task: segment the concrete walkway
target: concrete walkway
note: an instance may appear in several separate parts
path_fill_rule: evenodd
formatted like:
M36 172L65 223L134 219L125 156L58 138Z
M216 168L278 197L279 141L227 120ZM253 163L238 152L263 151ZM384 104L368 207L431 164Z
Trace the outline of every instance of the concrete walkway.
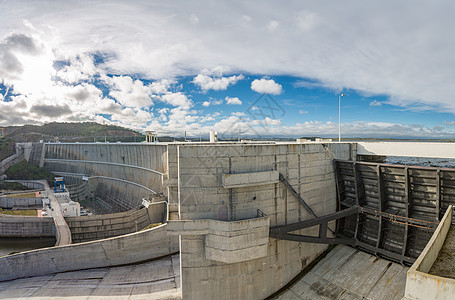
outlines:
M120 267L100 268L53 274L55 275L41 276L0 282L0 299L18 299L29 298L34 300L45 299L139 299L181 299L180 280L180 270L179 255L178 254L140 264L136 264Z
M373 299L382 300L402 299L405 291L406 275L409 268L396 263L391 262L360 251L348 246L338 245L308 273L274 299Z
M55 198L53 190L49 186L47 180L40 180L36 182L43 183L45 190L46 194L50 201L50 205L52 209L48 211L48 216L53 217L54 221L57 231L57 241L55 245L56 246L68 245L72 243L71 232L63 216L59 202Z

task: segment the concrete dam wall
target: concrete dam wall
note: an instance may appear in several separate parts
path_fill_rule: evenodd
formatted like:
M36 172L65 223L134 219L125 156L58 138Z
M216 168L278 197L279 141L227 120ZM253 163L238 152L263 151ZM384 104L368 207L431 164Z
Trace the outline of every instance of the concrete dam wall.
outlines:
M216 299L222 294L224 299L264 299L286 284L321 253L326 249L328 245L280 240L268 237L268 228L314 218L279 180L279 173L283 176L319 217L336 211L336 191L333 158L350 158L356 156L350 144L221 144L190 144L168 145L168 174L169 188L177 192L169 192L169 204L178 203L180 220L168 222L168 233L180 235L182 294L183 299ZM300 230L302 234L317 235L318 227ZM267 233L262 232L263 228L267 228ZM330 227L336 227L333 221Z
M336 211L336 190L333 159L349 159L355 156L355 147L349 143L331 144L308 144L174 143L163 144L46 144L43 161L46 167L59 174L70 173L74 176L103 177L113 178L111 187L117 187L121 179L133 183L125 186L129 190L138 185L167 194L170 209L176 209L178 219L151 230L153 242L140 241L139 236L143 236L148 230L123 236L46 250L51 252L35 254L44 261L36 266L24 265L27 256L9 256L7 263L11 271L5 278L11 278L141 261L145 257L157 257L157 252L163 255L177 249L177 236L180 236L182 295L184 299L212 299L219 296L222 290L226 299L262 299L276 292L326 249L328 245L288 241L269 238L269 228L309 219L314 217L279 179L283 176L296 192L303 197L314 213L320 216ZM318 227L298 231L307 235L317 234ZM335 222L330 222L330 228L335 229Z
M116 178L130 181L149 188L158 193L165 191L162 185L162 176L165 167L163 157L166 150L166 145L160 144L111 144L107 143L99 144L46 144L42 164L50 170L58 172L82 174L88 176L102 176Z

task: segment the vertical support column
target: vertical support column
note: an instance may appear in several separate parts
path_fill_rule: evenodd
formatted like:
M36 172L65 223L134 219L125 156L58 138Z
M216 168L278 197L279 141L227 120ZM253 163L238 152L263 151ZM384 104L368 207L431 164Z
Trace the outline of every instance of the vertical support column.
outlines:
M436 220L439 221L440 219L440 211L441 193L441 173L439 167L436 171L436 199L435 203L436 207L435 210L436 216Z
M363 204L363 189L361 189L360 182L360 178L359 173L356 162L354 162L353 165L353 171L355 187L356 197L356 205L358 206L362 206L359 204ZM358 240L358 235L361 230L360 229L360 221L361 215L360 212L357 216L355 233L354 236L355 239Z
M409 218L410 214L410 196L411 190L410 186L409 169L410 168L406 167L404 169L405 175L404 173L405 179L405 217ZM401 257L401 262L403 265L405 255L406 253L408 238L409 226L407 221L406 220L403 238L403 243Z
M339 167L338 169L338 164L336 160L333 160L333 166L335 177L336 188L337 194L337 211L340 211L341 209L341 199L340 182L339 182L341 177L340 174ZM340 224L340 220L337 220L336 223L335 233L337 234L339 231Z
M232 221L235 219L235 215L233 211L234 210L233 203L233 190L231 187L229 190L229 203L228 218L231 222ZM231 174L232 170L232 158L233 157L229 156L229 174Z
M381 165L377 165L376 170L377 178L377 182L378 204L378 208L379 212L383 212L385 210L384 203L385 203L384 198L385 198L383 186L382 175ZM378 227L377 239L376 246L375 255L377 255L378 251L380 248L383 236L383 232L382 227L383 219L381 214L379 214Z
M39 163L39 167L42 168L44 166L45 160L46 148L46 144L43 140L41 154Z
M340 174L339 169L337 166L338 164L336 160L333 160L333 166L335 177L336 188L337 194L337 210L340 211L341 209L341 197L340 186L340 182L339 182L341 177Z

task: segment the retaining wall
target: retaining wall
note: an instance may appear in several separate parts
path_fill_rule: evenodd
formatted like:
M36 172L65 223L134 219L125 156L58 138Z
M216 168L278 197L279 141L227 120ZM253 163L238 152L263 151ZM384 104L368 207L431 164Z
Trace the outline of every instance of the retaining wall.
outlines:
M280 182L233 188L224 188L222 180L225 174L276 171L284 175L288 181L309 205L318 216L336 211L336 190L333 163L333 158L342 158L347 159L355 157L355 147L347 143L321 144L236 144L224 145L220 143L203 145L179 144L176 149L177 163L171 164L172 156L169 161L169 183L178 184L178 197L180 220L209 219L227 221L236 221L256 217L258 208L270 219L270 227L293 223L313 218L290 192ZM215 299L220 297L221 290L223 299L263 299L272 294L286 284L322 252L326 249L327 245L315 244L269 239L266 257L234 263L226 263L208 259L205 250L206 237L198 231L188 232L181 236L181 263L182 295L184 299ZM318 235L318 227L302 230L300 234ZM169 203L174 203L176 199L169 198ZM172 174L177 174L177 178L172 178ZM333 221L330 226L334 228Z
M453 299L455 294L455 279L446 278L434 275L428 274L440 251L443 245L452 222L452 205L450 205L436 230L425 248L415 262L408 271L406 283L405 295L404 299L414 300L421 299Z
M166 214L167 202L160 202L158 203L153 203L147 208L133 209L126 212L93 216L67 217L65 219L70 228L73 242L76 243L107 238L135 232L144 228L151 224L160 223L164 223Z
M42 206L42 197L0 197L0 207L10 209L14 207L19 207Z
M54 223L53 218L47 217L33 217L0 215L0 237L56 237L56 231Z

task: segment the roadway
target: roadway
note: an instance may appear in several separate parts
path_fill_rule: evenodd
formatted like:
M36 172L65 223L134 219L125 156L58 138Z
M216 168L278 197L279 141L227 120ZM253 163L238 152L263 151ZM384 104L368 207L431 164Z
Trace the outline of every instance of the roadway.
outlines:
M72 243L71 232L65 220L59 203L55 197L54 192L49 186L47 180L41 180L37 181L44 185L46 195L49 199L50 203L50 210L48 210L48 216L53 217L55 226L57 231L57 241L55 245L56 246L68 245Z

